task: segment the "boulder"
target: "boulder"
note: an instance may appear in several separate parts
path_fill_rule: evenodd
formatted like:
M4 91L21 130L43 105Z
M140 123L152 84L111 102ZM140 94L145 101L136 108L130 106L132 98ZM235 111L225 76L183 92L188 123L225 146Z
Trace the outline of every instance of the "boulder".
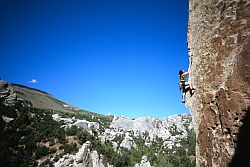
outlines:
M90 151L90 149L89 148L91 143L88 141L85 143L84 143L77 153L73 155L71 154L69 154L65 155L56 162L54 164L55 167L62 167L66 166L79 167L104 167L101 156L99 155L97 151Z
M13 87L8 83L2 80L0 80L0 103L1 101L4 105L8 106L12 106L12 105L16 104L16 102L21 101L23 100L19 98L19 99L18 101L17 96L13 89Z
M141 162L135 165L134 167L154 167L152 166L151 166L149 162L148 163L148 159L147 156L143 156Z
M120 147L127 148L129 150L133 149L131 148L136 148L137 147L132 137L128 135L130 134L128 133L127 132L123 140L120 145Z

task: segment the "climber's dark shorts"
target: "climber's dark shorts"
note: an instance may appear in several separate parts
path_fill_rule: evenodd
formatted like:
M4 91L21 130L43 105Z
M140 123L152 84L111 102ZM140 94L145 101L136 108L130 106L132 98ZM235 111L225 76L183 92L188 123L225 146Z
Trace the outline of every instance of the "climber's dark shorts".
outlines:
M182 81L181 84L181 88L183 93L185 93L185 81Z
M182 92L185 93L189 91L190 91L189 83L184 81L182 81L181 83L180 81ZM187 86L187 87L186 88L186 86Z

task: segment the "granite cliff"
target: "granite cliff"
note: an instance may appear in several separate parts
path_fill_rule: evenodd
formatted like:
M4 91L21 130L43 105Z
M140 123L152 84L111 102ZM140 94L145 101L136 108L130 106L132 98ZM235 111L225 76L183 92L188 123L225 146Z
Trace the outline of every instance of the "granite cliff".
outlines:
M249 129L244 131L244 128L249 127L250 122L249 118L250 96L250 20L250 0L190 0L189 5L188 42L190 64L189 68L190 74L190 83L196 88L196 92L192 97L188 99L186 105L192 113L197 140L196 153L196 162L198 167L214 167L237 166L243 166L244 163L249 165L249 157L245 153L250 150L249 142L245 142L249 136Z

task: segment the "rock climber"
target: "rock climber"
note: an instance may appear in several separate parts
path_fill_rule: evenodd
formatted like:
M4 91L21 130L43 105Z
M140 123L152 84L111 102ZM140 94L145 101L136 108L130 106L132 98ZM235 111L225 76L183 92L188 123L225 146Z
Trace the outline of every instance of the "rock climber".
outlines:
M186 92L190 91L189 92L190 94L191 96L195 93L192 91L196 89L192 88L190 83L186 81L186 77L189 73L190 72L185 72L185 71L181 69L179 72L180 77L180 81L179 86L181 91L182 89L182 103L185 103L185 100Z

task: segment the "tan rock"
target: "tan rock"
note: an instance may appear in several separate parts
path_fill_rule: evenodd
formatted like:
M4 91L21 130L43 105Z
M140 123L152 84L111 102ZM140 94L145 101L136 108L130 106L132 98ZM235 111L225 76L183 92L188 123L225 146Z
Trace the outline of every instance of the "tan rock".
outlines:
M192 114L197 136L196 161L198 167L227 167L234 155L239 135L239 130L243 123L247 111L250 105L250 11L250 5L249 0L190 0L189 5L189 17L188 44L190 63L189 69L190 71L190 79L191 83L196 90L195 94L187 100L186 106L189 108Z

